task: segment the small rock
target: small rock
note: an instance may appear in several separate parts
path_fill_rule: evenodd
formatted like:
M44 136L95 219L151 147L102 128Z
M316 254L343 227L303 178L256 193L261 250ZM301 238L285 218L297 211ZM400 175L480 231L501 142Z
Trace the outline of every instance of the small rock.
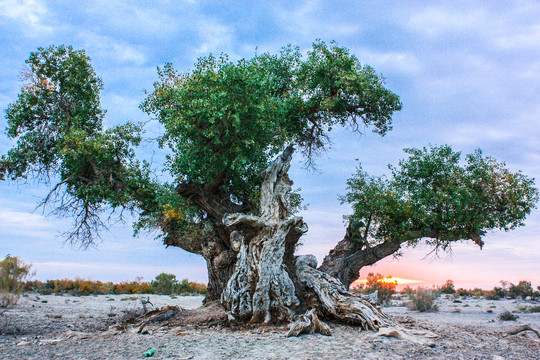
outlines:
M505 358L501 356L497 355L494 355L492 359L495 360L505 360Z

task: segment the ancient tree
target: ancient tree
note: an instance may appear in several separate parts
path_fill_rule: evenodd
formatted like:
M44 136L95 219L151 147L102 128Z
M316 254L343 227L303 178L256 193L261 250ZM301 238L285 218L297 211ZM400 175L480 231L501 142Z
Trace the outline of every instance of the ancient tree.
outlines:
M107 129L102 125L105 112L100 106L101 81L95 74L85 53L62 46L37 50L27 61L28 69L23 73L25 83L16 101L6 109L7 133L16 143L0 160L0 180L32 177L49 179L53 185L43 204L51 204L57 213L74 216L74 228L65 235L72 242L88 246L101 229L104 210L129 210L139 216L134 229L158 229L165 245L178 247L206 258L209 280L207 301L219 300L233 320L269 323L296 321L289 334L317 331L328 334L328 328L319 318L333 319L375 330L389 319L364 299L348 292L348 285L358 277L360 269L396 252L403 246L412 246L424 240L437 249L448 249L454 241L471 240L482 246L482 236L492 228L508 230L521 225L539 197L532 181L522 174L509 172L504 165L478 152L467 156L465 165L450 147L407 150L410 156L392 169L392 179L370 177L360 169L349 181L349 192L342 198L353 205L346 234L318 268L314 256L295 256L296 243L308 227L297 215L302 196L293 190L287 173L295 150L309 164L328 146L331 128L342 125L354 133L369 128L382 136L391 129L393 113L402 109L398 96L385 88L383 79L369 66L364 66L343 47L317 42L304 60L298 49L287 46L278 55L264 54L232 63L226 56L200 58L191 72L181 74L169 64L158 70L159 79L140 107L164 126L158 145L170 151L164 166L172 181L161 181L152 171L154 165L136 159L134 150L143 137L143 126L129 123Z

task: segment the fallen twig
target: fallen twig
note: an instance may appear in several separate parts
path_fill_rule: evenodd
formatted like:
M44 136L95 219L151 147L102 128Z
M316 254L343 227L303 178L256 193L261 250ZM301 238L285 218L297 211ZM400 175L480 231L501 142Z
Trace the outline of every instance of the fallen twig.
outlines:
M533 328L529 325L523 325L514 329L510 330L507 331L506 335L514 335L520 333L524 331L533 331L540 339L540 331L537 330Z

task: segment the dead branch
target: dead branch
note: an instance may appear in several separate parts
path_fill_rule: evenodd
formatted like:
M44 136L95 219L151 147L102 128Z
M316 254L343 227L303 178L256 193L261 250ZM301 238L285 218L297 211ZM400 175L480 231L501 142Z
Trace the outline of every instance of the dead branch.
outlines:
M529 325L523 325L518 327L507 331L505 335L505 336L510 335L515 335L524 331L530 331L534 332L540 339L540 331L537 330L533 328Z

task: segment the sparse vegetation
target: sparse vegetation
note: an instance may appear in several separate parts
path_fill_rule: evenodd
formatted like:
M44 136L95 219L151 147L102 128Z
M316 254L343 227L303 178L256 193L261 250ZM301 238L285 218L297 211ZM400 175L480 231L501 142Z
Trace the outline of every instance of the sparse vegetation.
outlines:
M504 321L514 321L518 319L520 317L508 311L506 311L498 315L499 320Z
M455 294L456 292L454 285L454 281L452 280L447 280L445 284L439 288L439 291L444 294Z
M7 255L4 260L0 261L0 308L5 308L14 305L18 302L20 295L24 289L24 281L28 279L32 275L30 271L31 265L24 263L19 257Z
M531 313L535 313L540 312L540 305L530 306L524 305L517 306L517 308L518 311L526 313L526 312Z
M415 310L421 312L434 312L438 311L438 305L434 304L434 300L439 296L439 293L430 289L418 287L415 292L411 294L410 298L410 302L408 306L411 310Z
M369 273L366 280L367 280L366 286L361 286L353 288L353 291L360 293L366 294L370 294L377 291L377 304L388 304L392 297L396 292L397 281L393 282L388 281L393 277L391 276L384 276L378 273L376 275L373 273Z
M174 274L159 274L153 282L142 282L140 277L133 281L127 281L118 283L87 280L79 278L74 279L50 280L43 282L38 280L28 281L21 286L24 291L34 291L43 295L58 294L68 294L80 296L89 295L112 294L169 294L173 293L182 295L197 294L206 294L206 285L201 283L192 282L186 279L178 282ZM133 300L138 300L134 295L119 299L122 301ZM171 276L174 277L171 283L167 284L166 280Z
M62 318L63 315L61 314L46 314L45 316L48 318L54 319L58 319Z

